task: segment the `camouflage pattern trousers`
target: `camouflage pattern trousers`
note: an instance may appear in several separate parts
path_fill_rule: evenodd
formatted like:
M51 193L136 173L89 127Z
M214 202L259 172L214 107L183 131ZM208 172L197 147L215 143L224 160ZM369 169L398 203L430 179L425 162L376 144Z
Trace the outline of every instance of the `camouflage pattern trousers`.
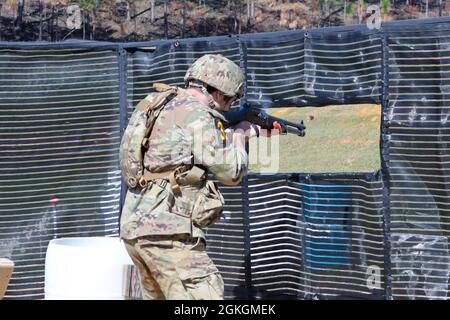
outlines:
M205 250L206 245L204 240L200 238L189 238L185 236L173 235L175 236L153 236L143 237L133 240L124 240L127 251L138 270L140 278L143 299L148 300L223 300L224 282L218 270L208 255Z

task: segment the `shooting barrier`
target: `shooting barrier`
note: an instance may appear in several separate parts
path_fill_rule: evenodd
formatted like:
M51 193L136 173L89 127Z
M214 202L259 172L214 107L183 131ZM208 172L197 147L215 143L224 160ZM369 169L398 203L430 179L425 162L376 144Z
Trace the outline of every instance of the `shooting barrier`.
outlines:
M138 101L148 94L154 81L180 86L187 67L204 53L221 53L241 65L246 74L247 93L243 100L252 105L268 108L288 106L322 106L332 104L376 103L382 105L380 152L382 163L380 170L370 173L309 174L299 173L262 175L251 174L237 187L222 187L227 203L223 218L207 231L209 252L224 276L227 298L334 299L449 299L450 168L450 18L384 23L378 31L364 25L259 34L133 43L116 43L71 41L62 43L0 43L0 256L13 260L16 266L5 296L9 299L43 299L45 253L50 239L65 237L118 236L118 218L125 190L118 167L118 149L127 118Z

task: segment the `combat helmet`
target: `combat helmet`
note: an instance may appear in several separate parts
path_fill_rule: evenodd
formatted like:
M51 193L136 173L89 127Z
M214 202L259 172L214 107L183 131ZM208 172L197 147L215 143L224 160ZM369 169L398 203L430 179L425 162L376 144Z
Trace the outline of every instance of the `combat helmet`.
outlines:
M200 81L220 91L226 96L231 97L235 96L239 98L243 95L244 87L244 75L239 66L234 63L234 62L219 54L208 54L202 56L193 63L188 70L184 78L185 83L187 84L192 80Z

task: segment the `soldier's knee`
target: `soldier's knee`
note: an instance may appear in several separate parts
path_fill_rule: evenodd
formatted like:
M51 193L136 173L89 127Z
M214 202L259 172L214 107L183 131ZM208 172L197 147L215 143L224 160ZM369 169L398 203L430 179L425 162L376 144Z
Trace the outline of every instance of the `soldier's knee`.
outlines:
M223 300L224 296L224 283L221 275L217 272L218 273L213 273L203 277L192 278L184 279L183 284L188 292L195 300Z

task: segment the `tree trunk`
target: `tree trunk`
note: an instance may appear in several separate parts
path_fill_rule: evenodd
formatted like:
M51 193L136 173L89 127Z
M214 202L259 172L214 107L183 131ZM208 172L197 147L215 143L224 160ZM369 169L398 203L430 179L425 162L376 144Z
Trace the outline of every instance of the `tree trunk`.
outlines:
M363 1L359 0L358 7L358 24L361 24L362 22L362 14L363 8L362 9L363 4L362 6L362 2Z
M239 20L238 29L238 34L241 34L242 29L241 31L242 21L241 10L238 10L238 22Z
M95 40L96 24L97 19L95 9L96 11L95 7L92 11L91 15L92 17L92 25L91 40Z
M164 29L165 39L168 39L168 11L167 0L165 0L164 5Z
M344 7L343 22L345 26L346 24L346 20L347 4L347 0L344 0Z
M185 36L185 31L186 15L186 0L183 0L182 15L182 23L181 38L184 38Z
M45 7L43 7L43 5L42 0L39 3L40 20L39 27L39 34L38 41L42 41L43 23L43 17L45 14Z
M155 17L154 11L155 9L155 0L151 0L151 23L154 23Z
M327 16L330 16L331 5L328 0L325 0L326 6L326 12ZM328 22L328 26L330 26L330 19Z
M24 8L25 4L25 0L19 0L18 3L17 13L16 22L16 26L18 26L22 23L23 17Z
M93 25L91 13L88 13L87 17L88 17L89 34L89 40L92 40L93 35L92 34L92 25Z
M3 3L0 3L0 17L2 15L2 11ZM2 28L0 28L0 41L2 41Z
M83 31L83 40L85 40L86 32L86 18L84 10L82 15Z
M235 33L236 35L238 28L238 24L237 9L237 5L235 2L233 10L234 11L233 15L234 21L233 33Z
M247 0L247 18L250 19L255 18L255 1L253 0Z
M48 22L48 27L50 35L50 41L53 42L54 40L54 22L53 24L54 16L54 8L52 5L52 9L50 19Z

